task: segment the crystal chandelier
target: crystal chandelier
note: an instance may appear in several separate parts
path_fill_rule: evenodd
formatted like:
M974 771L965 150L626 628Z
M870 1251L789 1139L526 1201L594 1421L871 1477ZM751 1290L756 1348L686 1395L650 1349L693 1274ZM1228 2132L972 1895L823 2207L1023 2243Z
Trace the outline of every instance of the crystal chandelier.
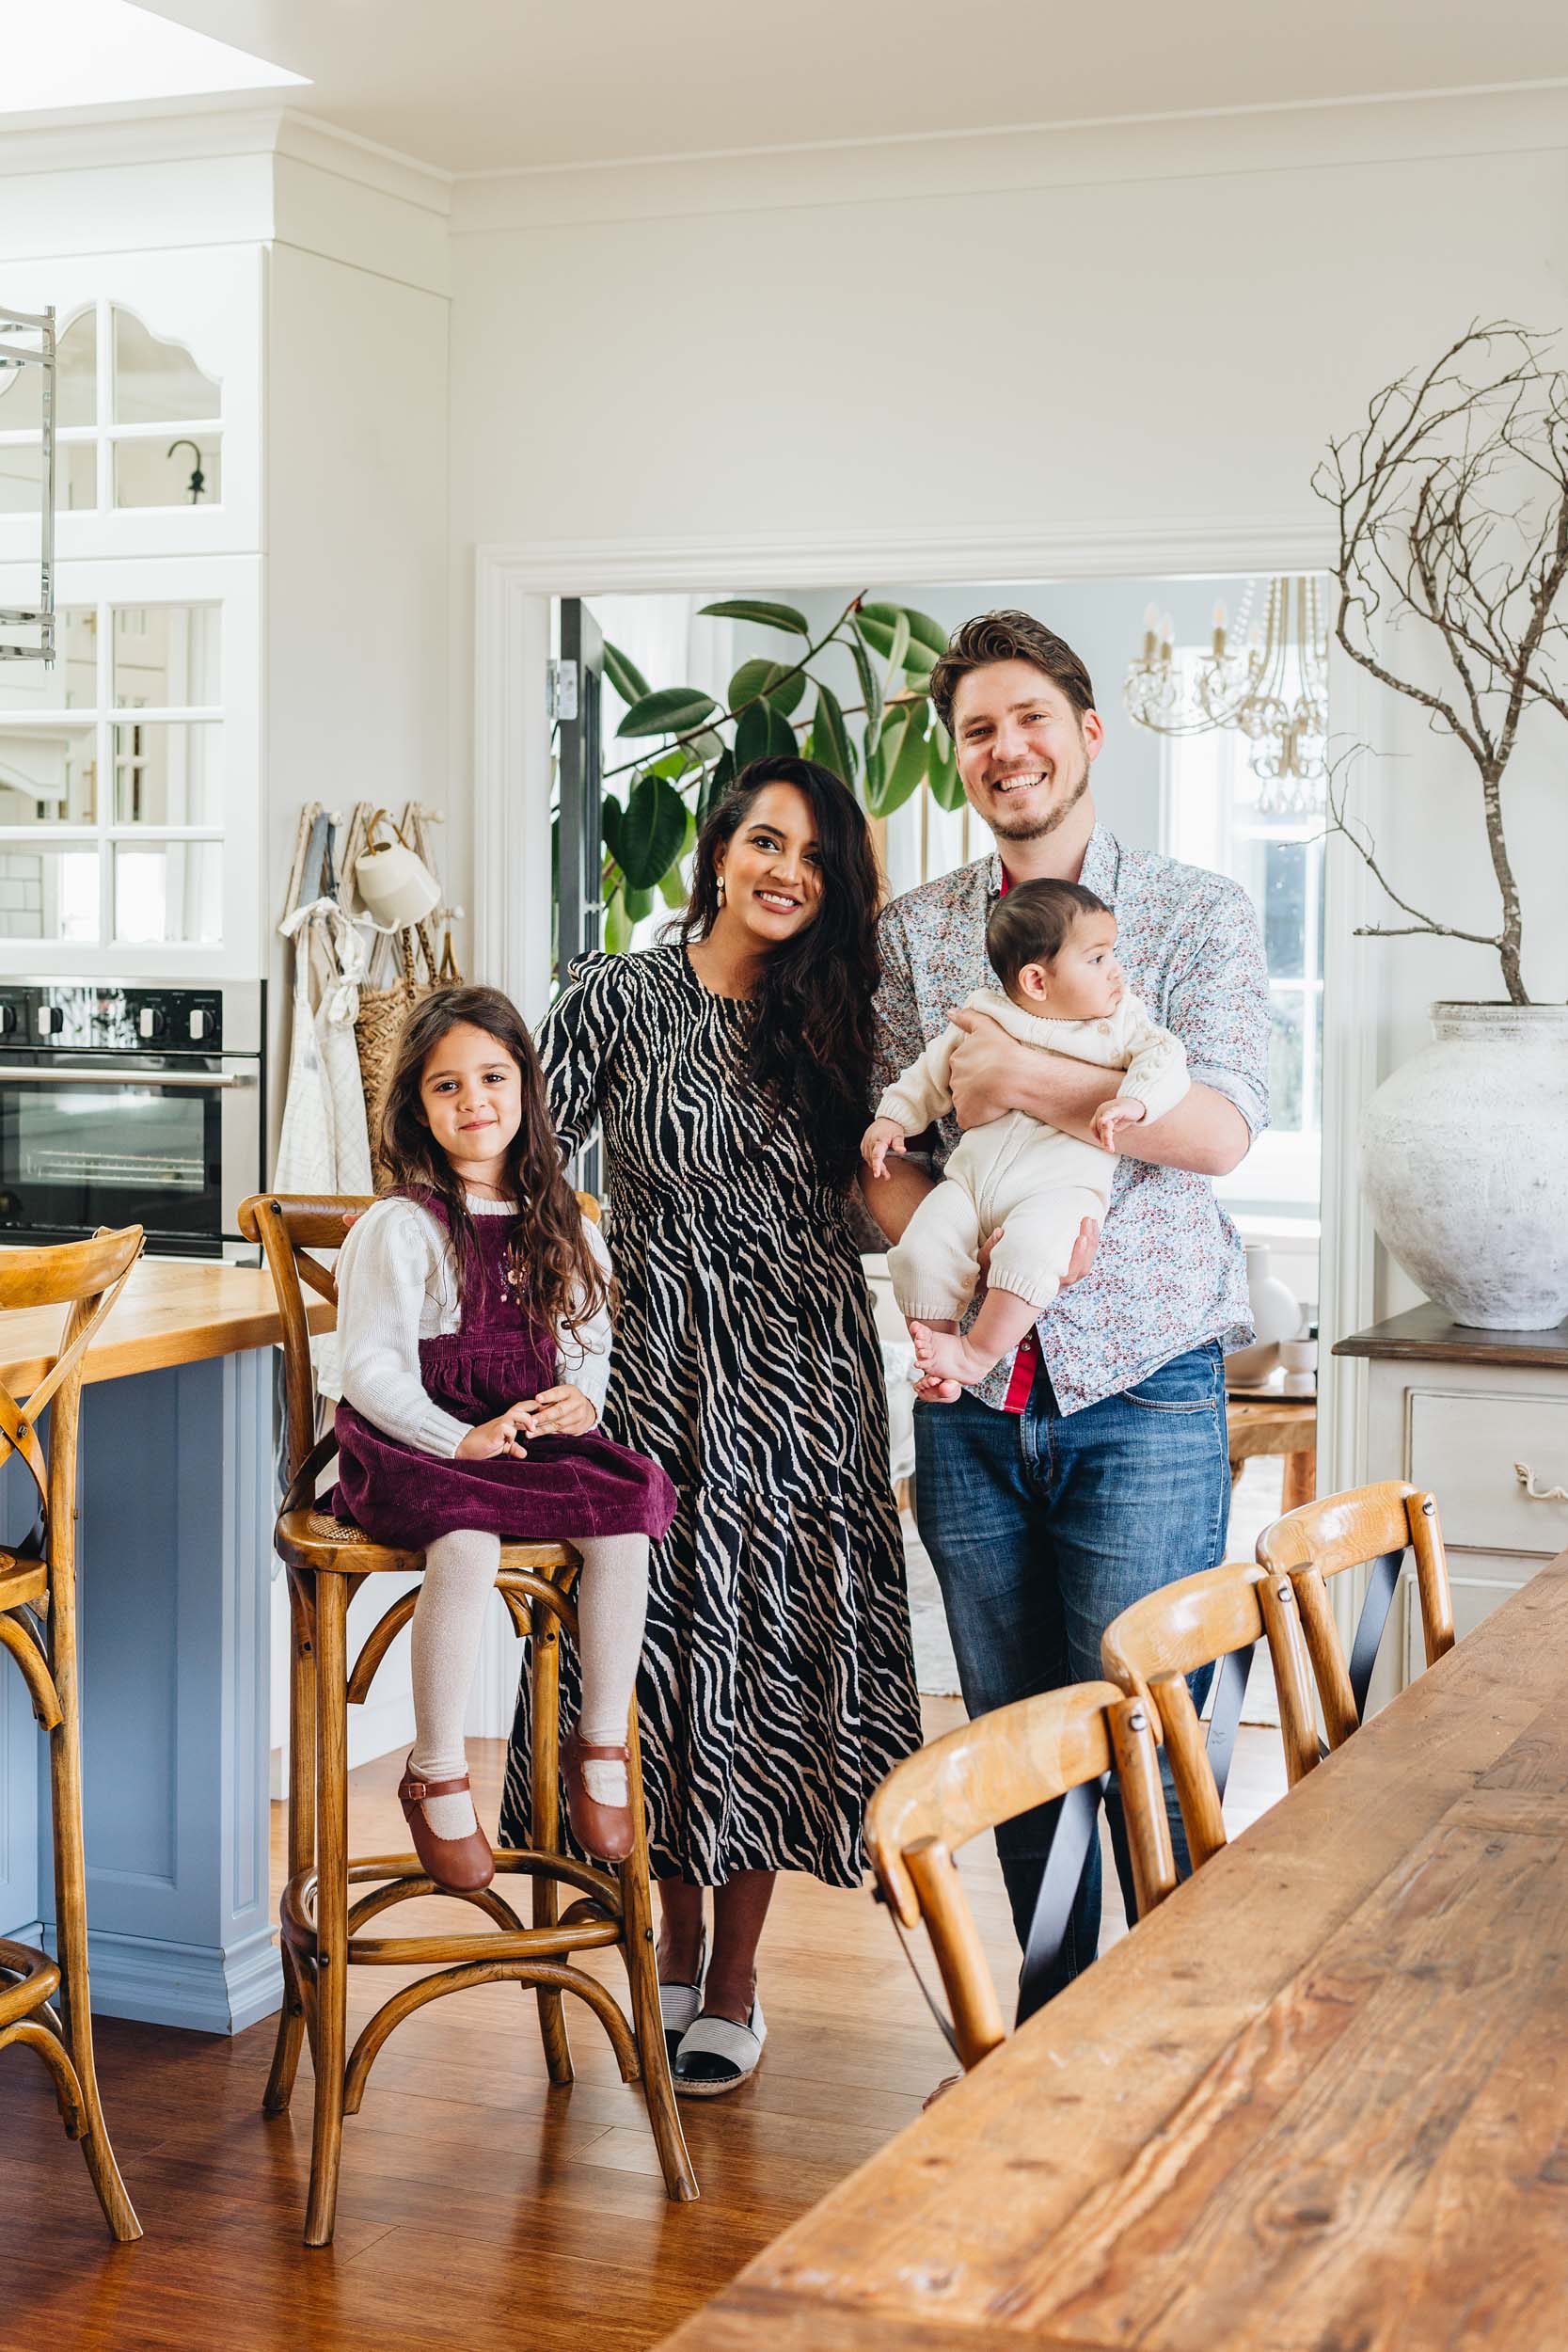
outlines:
M1326 770L1327 643L1316 578L1278 576L1270 580L1262 624L1253 619L1254 582L1248 581L1232 632L1223 602L1216 604L1210 652L1190 671L1177 661L1173 621L1148 608L1141 653L1129 666L1124 684L1124 705L1134 723L1163 735L1188 736L1218 729L1238 730L1250 743L1249 764L1259 781L1259 807L1271 816L1321 813Z

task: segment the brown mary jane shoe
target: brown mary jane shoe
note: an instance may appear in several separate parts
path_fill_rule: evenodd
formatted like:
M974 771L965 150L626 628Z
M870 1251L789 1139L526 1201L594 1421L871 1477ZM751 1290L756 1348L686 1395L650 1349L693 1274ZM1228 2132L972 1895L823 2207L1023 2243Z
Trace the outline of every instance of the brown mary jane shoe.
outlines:
M602 1861L620 1864L630 1856L635 1839L630 1807L601 1804L591 1797L582 1777L583 1763L590 1761L620 1762L627 1771L629 1786L629 1749L625 1745L590 1745L582 1741L575 1725L563 1743L562 1756L569 1819L574 1836L585 1850Z
M423 1799L470 1791L467 1774L437 1781L423 1780L412 1772L410 1756L397 1792L412 1835L416 1854L425 1872L439 1885L455 1893L473 1893L486 1887L496 1875L493 1850L481 1829L456 1840L440 1837L432 1831L423 1809Z

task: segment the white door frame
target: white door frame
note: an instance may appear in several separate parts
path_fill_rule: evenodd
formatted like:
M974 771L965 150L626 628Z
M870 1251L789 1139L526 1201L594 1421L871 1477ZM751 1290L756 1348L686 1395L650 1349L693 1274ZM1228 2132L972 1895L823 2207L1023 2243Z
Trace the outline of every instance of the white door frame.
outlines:
M846 587L907 579L1058 583L1111 578L1235 576L1328 569L1335 550L1328 518L1297 512L1286 516L1205 517L1055 534L1035 527L770 537L739 535L679 541L546 542L478 547L475 577L474 965L477 976L510 992L531 1021L548 1002L549 865L535 850L548 838L550 775L545 677L554 596ZM1333 1340L1363 1326L1373 1313L1373 1237L1356 1180L1354 1142L1361 1107L1375 1085L1382 1008L1378 963L1353 931L1366 917L1370 889L1363 864L1341 843L1331 843L1326 871L1319 1457L1321 1491L1336 1491L1365 1477L1365 1404L1360 1364L1329 1357ZM509 1728L518 1652L498 1627L482 1663L469 1728L496 1734ZM1364 739L1362 675L1338 656L1332 670L1338 741ZM1370 764L1359 804L1373 821L1373 780Z

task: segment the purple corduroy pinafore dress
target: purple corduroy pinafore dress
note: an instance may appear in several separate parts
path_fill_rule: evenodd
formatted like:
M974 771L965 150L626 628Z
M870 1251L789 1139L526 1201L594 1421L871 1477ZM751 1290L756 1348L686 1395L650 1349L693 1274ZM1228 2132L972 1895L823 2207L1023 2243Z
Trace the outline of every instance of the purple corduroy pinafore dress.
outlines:
M486 1531L520 1543L637 1534L659 1540L673 1521L677 1497L668 1474L646 1457L595 1433L525 1438L527 1456L462 1461L432 1455L388 1437L343 1401L335 1413L341 1469L332 1508L380 1542L418 1549L454 1530ZM558 1384L555 1336L526 1312L510 1282L507 1257L508 1216L480 1216L472 1220L477 1248L469 1265L459 1331L420 1341L420 1375L432 1402L474 1426ZM439 1202L420 1200L445 1228L447 1221Z

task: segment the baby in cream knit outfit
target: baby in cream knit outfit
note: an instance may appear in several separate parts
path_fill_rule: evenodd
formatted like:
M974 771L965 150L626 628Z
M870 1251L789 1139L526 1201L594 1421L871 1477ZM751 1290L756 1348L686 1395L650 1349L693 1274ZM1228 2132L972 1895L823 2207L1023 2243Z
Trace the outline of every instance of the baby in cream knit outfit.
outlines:
M1044 879L1016 885L1002 897L987 927L987 954L1006 991L977 989L966 1001L1028 1045L1123 1073L1117 1090L1093 1114L1091 1144L1016 1110L966 1133L947 1163L942 1182L924 1199L888 1261L897 1304L908 1320L921 1372L974 1386L1022 1340L1061 1286L1083 1219L1102 1220L1109 1200L1117 1131L1128 1123L1159 1119L1186 1094L1190 1084L1181 1043L1153 1024L1116 961L1116 918L1101 899L1077 883ZM952 1025L884 1094L861 1149L876 1178L883 1176L885 1157L952 1107L949 1064L963 1033ZM979 1248L995 1235L982 1308L967 1335L957 1327L977 1287Z

